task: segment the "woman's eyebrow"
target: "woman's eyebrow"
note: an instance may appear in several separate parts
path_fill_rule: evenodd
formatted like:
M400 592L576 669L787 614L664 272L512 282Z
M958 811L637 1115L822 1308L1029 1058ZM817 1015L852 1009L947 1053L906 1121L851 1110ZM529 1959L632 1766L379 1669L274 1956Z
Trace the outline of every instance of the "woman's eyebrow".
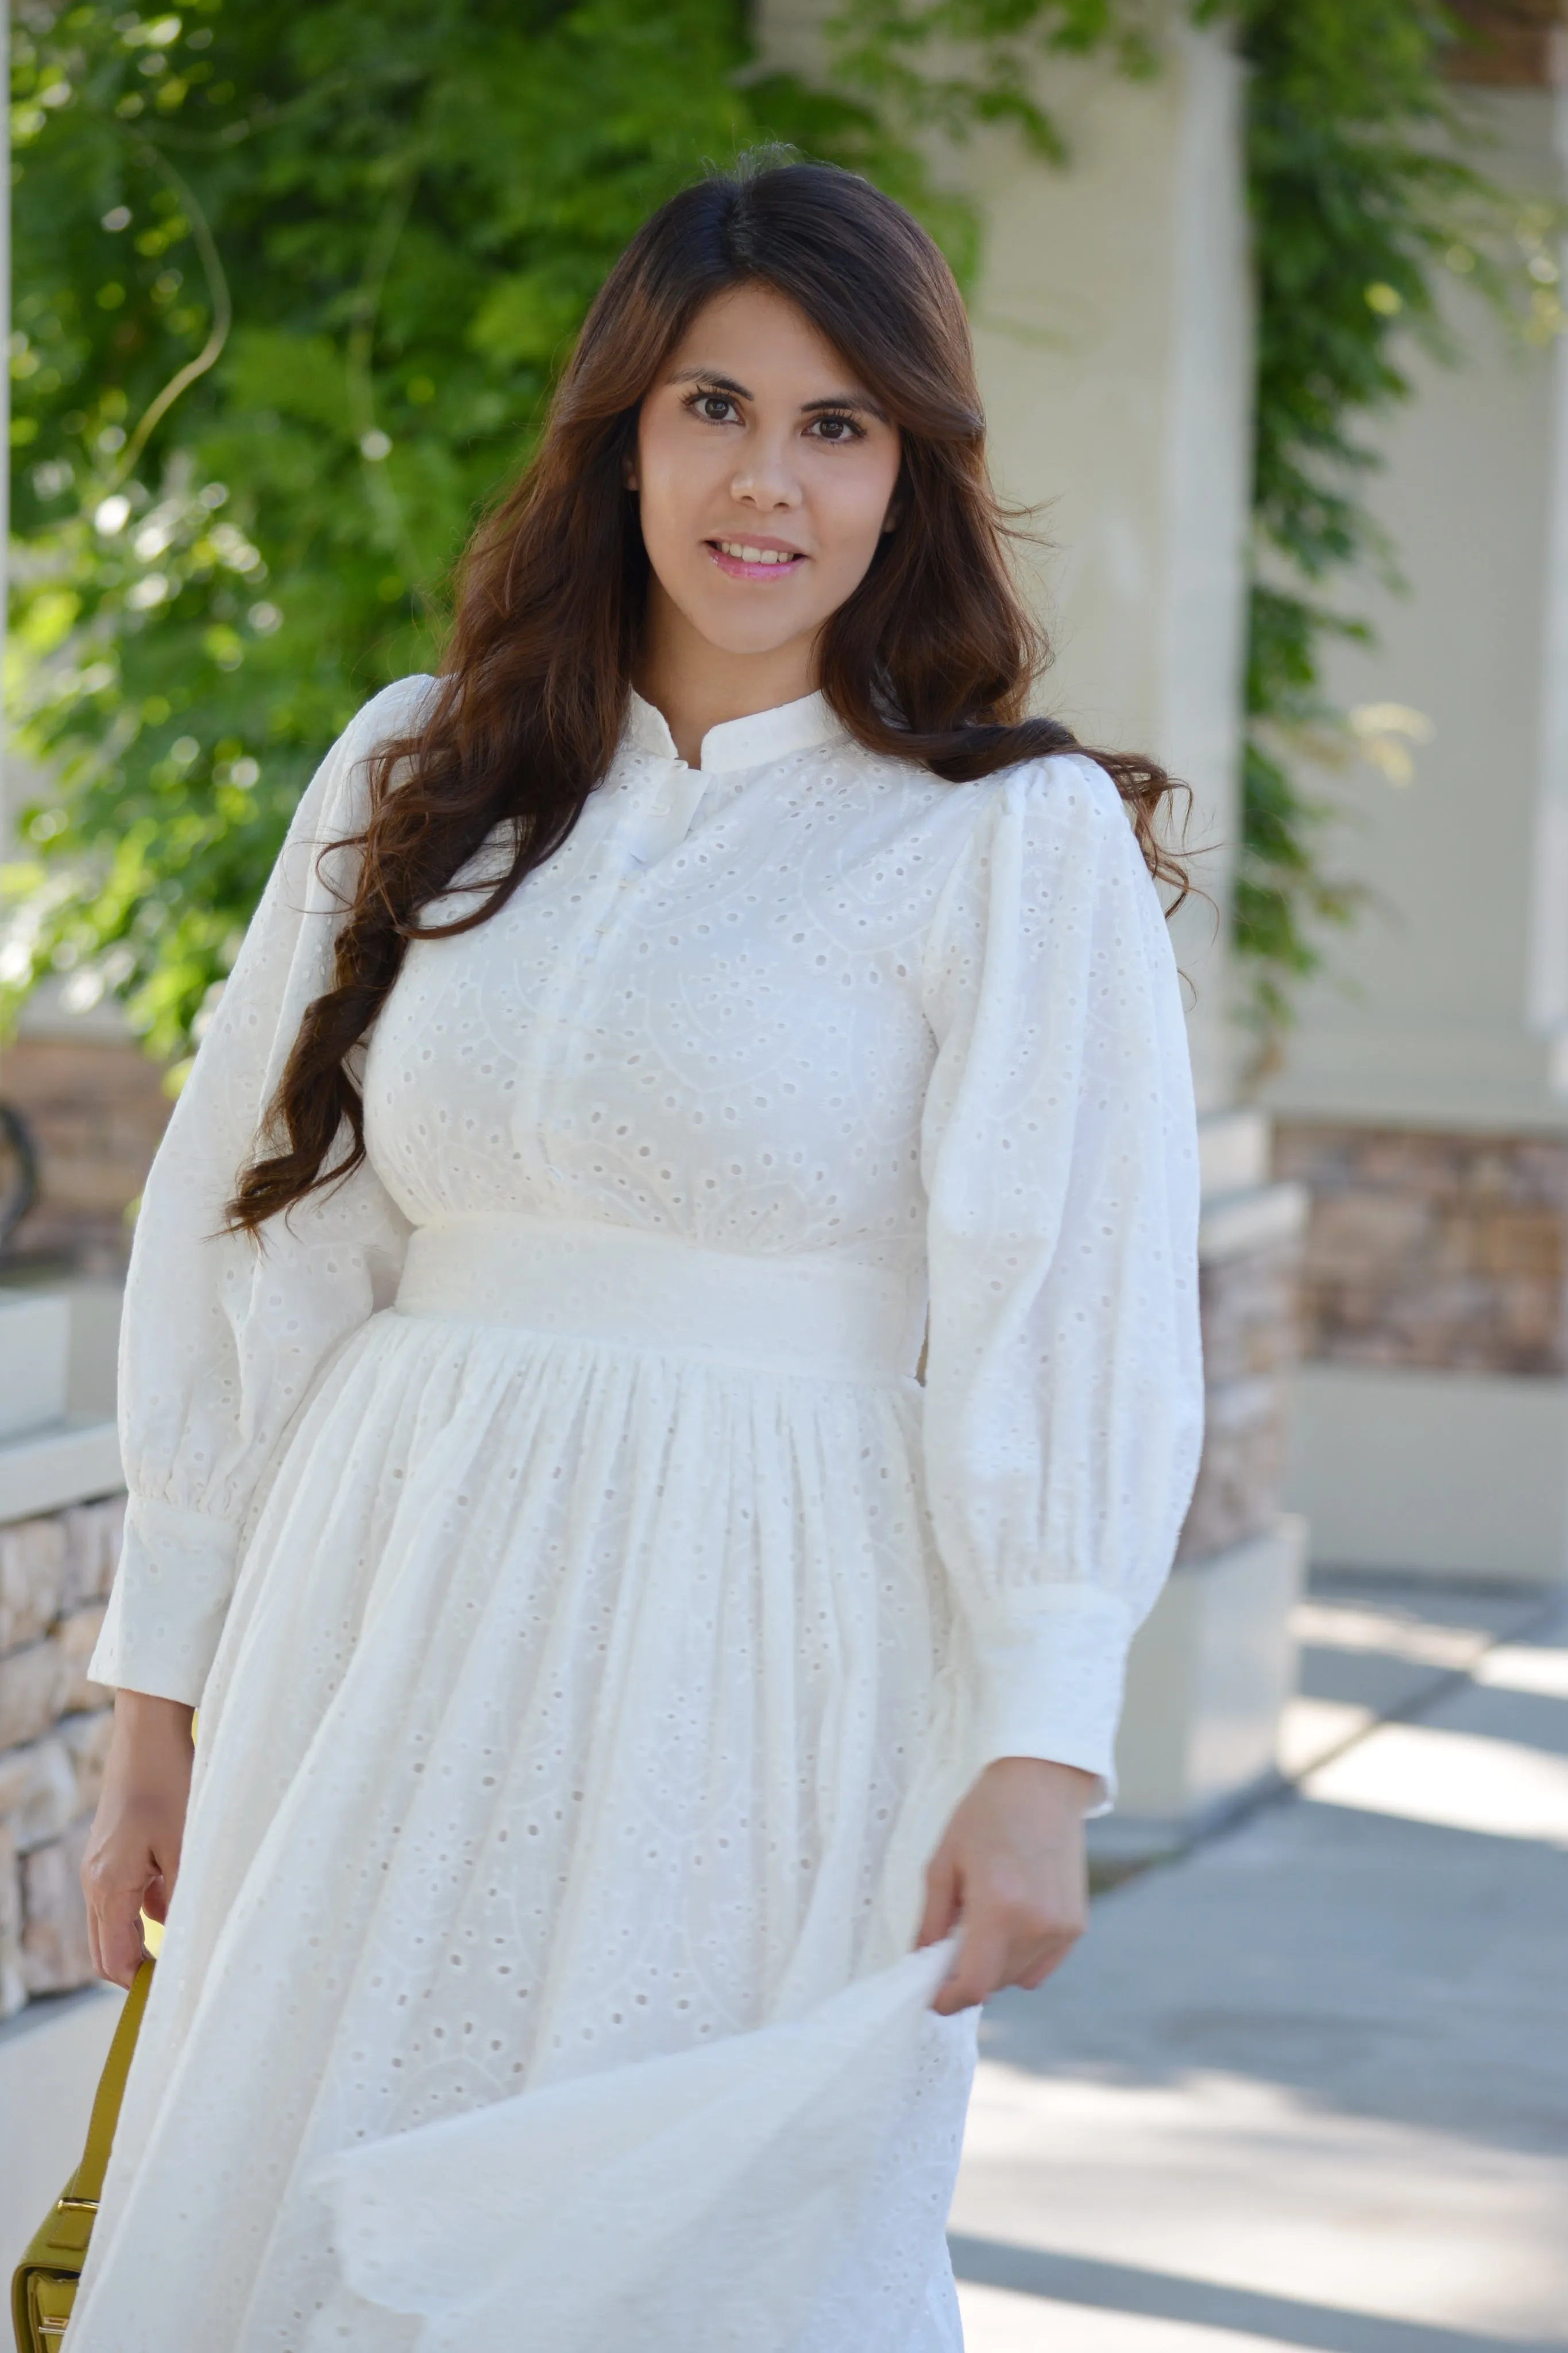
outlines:
M817 398L802 404L802 413L850 410L867 412L885 423L889 421L885 410L868 396L862 393L846 393L840 395Z
M716 370L696 367L681 371L672 375L668 380L672 384L700 382L724 393L744 399L752 399L755 396L747 388Z

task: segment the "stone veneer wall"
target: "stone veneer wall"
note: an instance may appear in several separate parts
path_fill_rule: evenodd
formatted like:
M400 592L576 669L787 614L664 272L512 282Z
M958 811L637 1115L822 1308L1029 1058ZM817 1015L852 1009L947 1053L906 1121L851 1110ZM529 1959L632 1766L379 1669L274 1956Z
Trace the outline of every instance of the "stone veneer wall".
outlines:
M1310 1198L1302 1284L1303 1352L1310 1359L1366 1366L1463 1370L1557 1377L1568 1373L1568 1138L1426 1131L1280 1120L1275 1129L1274 1170L1306 1184Z
M93 1275L121 1271L127 1260L130 1237L124 1209L139 1195L172 1107L163 1085L163 1071L132 1040L79 1039L48 1034L16 1038L0 1052L0 1094L24 1113L40 1149L40 1199L12 1237L10 1251L18 1257L62 1261Z
M1178 1549L1178 1564L1205 1560L1268 1529L1276 1518L1286 1456L1291 1379L1298 1351L1300 1242L1295 1238L1203 1264L1199 1274L1205 1381L1205 1434L1198 1477Z
M89 1823L98 1800L112 1715L111 1693L86 1680L85 1666L96 1641L119 1548L125 1499L117 1496L0 1527L0 2018L13 2013L36 1994L61 1991L87 1983L92 1975L79 1872Z
M1500 88L1547 88L1562 81L1568 65L1564 53L1563 0L1447 0L1448 6L1480 36L1477 42L1458 45L1446 60L1447 70L1457 80Z

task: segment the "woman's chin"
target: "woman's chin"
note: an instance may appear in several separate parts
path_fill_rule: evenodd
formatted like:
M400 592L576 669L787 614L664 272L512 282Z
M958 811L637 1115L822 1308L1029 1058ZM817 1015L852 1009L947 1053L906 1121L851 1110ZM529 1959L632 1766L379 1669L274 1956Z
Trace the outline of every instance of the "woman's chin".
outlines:
M717 651L738 658L762 659L782 652L793 644L813 641L826 616L780 609L774 612L689 610L689 617L703 639Z

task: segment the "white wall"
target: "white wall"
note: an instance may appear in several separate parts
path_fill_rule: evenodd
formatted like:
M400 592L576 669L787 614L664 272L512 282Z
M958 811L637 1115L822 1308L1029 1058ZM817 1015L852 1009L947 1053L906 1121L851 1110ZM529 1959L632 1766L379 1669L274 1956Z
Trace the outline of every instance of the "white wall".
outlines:
M1511 350L1479 301L1457 293L1450 308L1466 359L1452 372L1416 353L1417 398L1369 436L1388 458L1370 501L1394 541L1411 593L1396 596L1359 577L1341 592L1346 607L1373 619L1380 642L1373 653L1342 649L1330 663L1330 690L1343 705L1396 702L1426 713L1436 729L1408 787L1394 787L1364 765L1321 779L1348 812L1325 845L1325 860L1368 888L1373 901L1349 934L1329 935L1330 973L1303 994L1300 1029L1269 1103L1288 1113L1458 1127L1568 1128L1568 350ZM1484 166L1548 195L1560 186L1561 93L1492 92L1483 105L1499 140Z

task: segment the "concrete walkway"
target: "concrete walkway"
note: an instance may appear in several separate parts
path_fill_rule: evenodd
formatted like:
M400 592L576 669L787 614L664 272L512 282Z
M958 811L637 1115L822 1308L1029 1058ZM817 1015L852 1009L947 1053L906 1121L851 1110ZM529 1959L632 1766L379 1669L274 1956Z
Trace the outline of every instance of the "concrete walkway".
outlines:
M1568 2348L1568 1600L1551 1613L1536 1597L1357 1586L1318 1588L1303 1614L1304 1694L1286 1734L1300 1778L1296 1791L1194 1852L1100 1897L1089 1937L1044 1990L992 2004L952 2232L971 2353L1260 2353L1285 2346L1342 2353L1482 2353L1482 2348Z

